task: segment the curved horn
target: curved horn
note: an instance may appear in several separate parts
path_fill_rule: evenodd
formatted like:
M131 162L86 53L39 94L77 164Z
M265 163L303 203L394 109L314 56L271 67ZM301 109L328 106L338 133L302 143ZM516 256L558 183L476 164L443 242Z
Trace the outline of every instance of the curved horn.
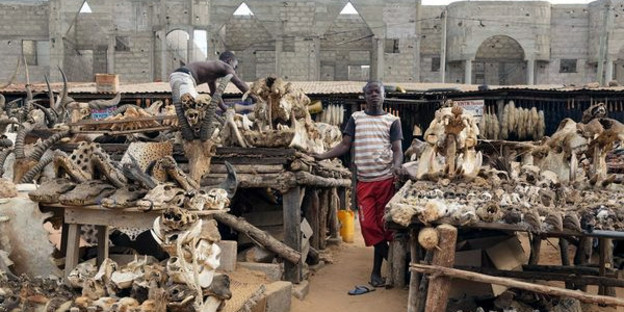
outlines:
M5 97L1 94L0 95L0 111L4 111L4 109L6 101Z
M46 123L48 128L53 128L56 123L57 116L56 115L52 110L41 105L35 102L33 102L34 106L43 111L45 115L46 119Z
M227 170L227 175L226 179L222 183L218 185L218 188L221 188L226 190L228 194L228 198L232 199L234 196L236 192L238 185L238 181L236 172L234 167L227 161L224 162Z
M218 86L216 90L212 96L211 100L206 110L204 119L201 128L200 133L200 137L201 141L205 141L212 136L215 129L215 127L213 123L217 105L222 99L222 95L231 79L234 75L230 74L221 79Z
M48 153L34 166L29 170L26 172L22 178L19 183L31 183L37 174L39 174L46 166L52 162L54 158L54 154L52 153Z
M54 96L54 94L50 86L49 80L47 75L44 75L44 79L45 79L48 91L49 103L49 107L52 111L58 118L58 113L56 110L56 106Z
M0 152L0 176L1 178L4 173L4 164L9 155L15 150L12 148L8 148L3 150Z
M25 158L24 149L24 144L25 138L28 133L33 130L34 126L33 124L28 123L24 123L24 127L19 130L18 133L16 137L15 146L15 153L16 159L23 159Z
M63 70L59 67L56 68L58 68L61 74L63 82L63 87L61 95L61 99L60 99L57 104L59 107L55 110L60 111L64 111L66 105L70 103L75 101L74 99L68 96L68 92L67 79L65 74Z
M117 93L115 97L113 99L109 100L93 100L88 102L89 107L95 109L103 109L111 107L118 105L121 99L121 93Z
M174 102L175 109L178 120L178 125L179 123L181 133L184 140L189 141L193 140L194 138L193 132L184 114L184 109L182 108L182 104L180 100L180 94L179 96L181 82L175 81L172 90L172 98Z
M47 150L53 145L66 136L70 134L70 132L68 131L64 131L56 133L42 142L36 146L34 150L28 157L29 159L34 160L38 160L42 157L46 150Z

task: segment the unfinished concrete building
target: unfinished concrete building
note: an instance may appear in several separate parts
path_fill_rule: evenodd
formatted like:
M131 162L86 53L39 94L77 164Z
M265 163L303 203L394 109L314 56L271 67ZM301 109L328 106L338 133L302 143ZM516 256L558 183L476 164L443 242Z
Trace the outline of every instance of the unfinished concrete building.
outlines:
M61 80L57 68L63 68L71 81L93 81L96 73L117 73L122 83L165 81L170 72L189 61L215 59L220 51L233 50L239 56L239 74L248 82L273 73L294 81L327 80L331 81L380 79L397 82L443 82L501 85L518 84L582 84L594 81L624 80L624 33L623 0L598 0L586 5L553 5L544 1L484 1L456 2L446 6L421 5L420 0L327 0L309 1L245 0L126 0L104 1L74 0L0 0L0 84L25 81L23 66L16 72L17 61L23 57L27 63L31 82L42 81L46 73L55 81Z

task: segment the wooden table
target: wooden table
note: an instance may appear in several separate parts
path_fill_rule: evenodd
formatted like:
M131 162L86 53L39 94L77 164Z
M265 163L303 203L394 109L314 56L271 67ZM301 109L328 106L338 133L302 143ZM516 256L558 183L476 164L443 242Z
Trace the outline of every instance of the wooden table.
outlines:
M79 256L80 229L81 225L95 225L98 232L97 237L97 265L99 266L109 255L109 227L116 227L141 228L152 228L154 221L164 210L154 210L146 212L136 208L116 209L107 209L97 205L85 206L66 206L58 204L51 205L42 205L41 209L63 214L63 229L61 245L61 251L65 250L65 277L67 277L71 271L78 264ZM191 211L201 218L207 218L216 213L224 213L229 210L206 210L204 211Z

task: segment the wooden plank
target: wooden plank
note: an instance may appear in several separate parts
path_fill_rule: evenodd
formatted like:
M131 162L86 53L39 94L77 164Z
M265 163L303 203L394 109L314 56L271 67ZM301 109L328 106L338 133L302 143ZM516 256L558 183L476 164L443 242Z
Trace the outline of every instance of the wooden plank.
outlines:
M119 210L101 210L95 209L73 208L69 207L65 209L65 223L72 224L86 224L106 226L141 228L151 228L156 217L160 215L161 211L143 212L139 212Z
M554 281L563 281L567 283L575 283L590 285L598 285L612 287L624 287L624 280L614 278L595 276L591 276L571 273L553 272L518 271L512 271L498 270L493 268L477 267L455 266L455 268L468 271L481 273L494 276L531 280Z
M109 226L96 226L97 232L97 258L96 264L98 267L103 263L105 259L109 257Z
M283 215L285 235L284 240L286 244L297 252L301 252L302 244L301 239L302 235L300 226L301 222L301 208L299 205L300 187L293 187L283 194ZM303 260L297 263L285 262L284 267L285 271L284 276L286 280L297 284L302 281L302 267Z
M592 295L577 291L562 288L524 282L508 278L491 276L483 274L436 265L429 265L415 264L411 266L412 270L425 273L445 276L447 277L463 279L478 282L492 284L501 285L513 288L517 288L533 292L542 293L549 295L574 298L582 302L605 305L616 306L624 306L624 299L605 296Z
M232 164L237 174L255 174L278 173L284 171L284 166L279 164L275 165L263 165L255 164L251 165L241 164ZM223 164L217 164L211 163L210 173L217 174L215 173L223 174L227 174L227 167Z
M457 239L457 228L450 225L443 224L436 228L440 238L439 245L440 249L434 251L433 261L432 264L436 267L452 267L454 263L456 243ZM431 278L428 289L425 310L427 312L433 312L446 311L448 296L451 284L451 280L447 277L433 275Z
M80 224L68 224L67 249L65 256L65 264L64 271L65 277L68 277L70 272L75 268L78 263L79 257L80 230Z

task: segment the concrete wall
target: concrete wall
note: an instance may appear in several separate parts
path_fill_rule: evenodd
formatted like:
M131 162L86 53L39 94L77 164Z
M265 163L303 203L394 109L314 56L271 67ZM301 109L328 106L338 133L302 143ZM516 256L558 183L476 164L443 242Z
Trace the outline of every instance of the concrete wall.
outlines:
M39 63L29 67L31 81L41 82L45 73L51 75L53 81L61 80L55 66L61 66L73 81L92 81L96 72L109 72L119 74L122 83L167 79L168 74L182 61L203 59L194 44L188 45L188 56L174 56L171 47L161 43L164 36L177 29L187 31L192 43L194 29L207 31L208 59L216 59L219 51L232 50L240 57L239 74L248 82L274 73L290 80L363 80L375 78L391 81L441 81L440 70L432 68L442 50L443 14L446 10L446 82L466 82L466 64L472 64L471 78L473 82L483 75L486 83L527 83L530 69L534 68L535 84L581 84L597 80L596 72L601 34L608 34L607 68L613 68L611 76L624 82L624 13L617 10L624 4L624 0L598 0L586 5L552 5L545 1L464 1L444 6L420 6L420 0L352 0L359 15L339 15L348 0L298 0L284 1L252 0L244 1L253 12L253 16L233 16L234 12L243 0L138 0L88 1L93 13L77 14L83 0L16 1L0 0L0 64L0 80L7 80L12 74L22 49L22 40L33 40L38 48ZM506 52L503 48L483 49L481 55L476 56L480 47L501 36L511 39L520 46ZM561 71L561 60L576 60L576 71L567 73ZM17 81L24 81L23 71L17 75ZM483 73L475 73L484 66ZM510 75L503 75L510 68Z
M0 56L0 84L6 83L14 73L18 61L22 54L22 40L34 41L39 43L39 54L36 65L34 63L28 67L31 81L43 81L43 75L50 71L49 60L50 55L49 42L48 17L49 13L47 4L38 4L30 2L26 4L6 3L0 3ZM16 76L16 81L25 81L24 68L22 64L22 69Z

